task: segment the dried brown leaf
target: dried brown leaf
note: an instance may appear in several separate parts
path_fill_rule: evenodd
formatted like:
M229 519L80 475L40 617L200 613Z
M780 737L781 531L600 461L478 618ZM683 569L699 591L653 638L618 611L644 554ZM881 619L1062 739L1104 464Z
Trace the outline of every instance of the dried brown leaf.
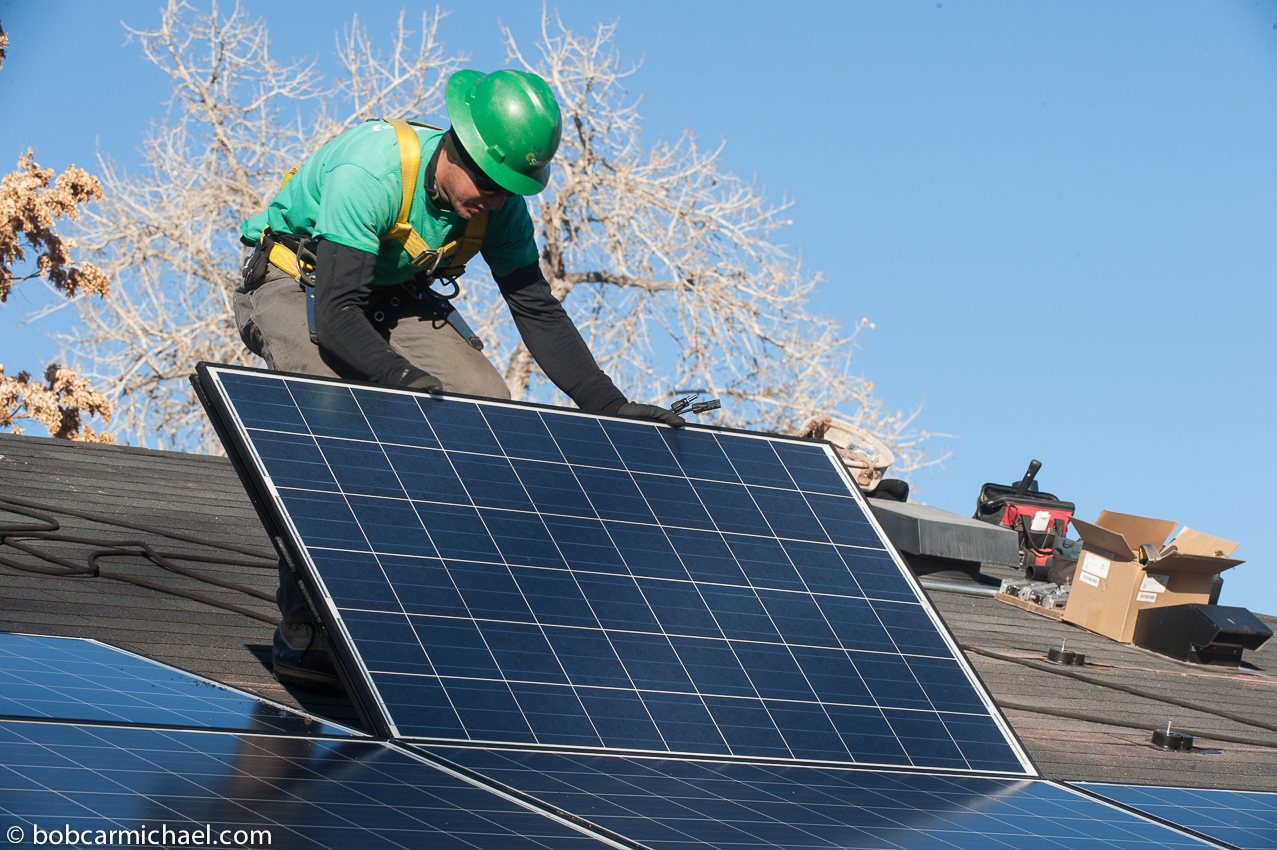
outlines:
M99 432L82 422L84 415L100 416L105 421L110 421L111 411L109 400L92 389L88 381L76 375L72 370L55 363L48 366L44 374L45 383L34 381L28 372L20 372L16 377L7 377L0 365L0 428L22 435L22 428L14 424L15 420L33 420L43 423L51 436L83 442L114 443L111 433Z
M54 179L55 170L42 168L34 161L32 149L28 148L19 158L17 170L0 178L0 304L5 302L14 282L13 265L26 259L28 249L39 252L35 260L36 274L45 278L59 291L70 298L83 291L105 296L109 288L109 278L101 270L87 263L76 268L69 254L74 242L60 236L55 229L56 219L78 219L80 205L101 199L103 194L99 181L82 169L72 165Z

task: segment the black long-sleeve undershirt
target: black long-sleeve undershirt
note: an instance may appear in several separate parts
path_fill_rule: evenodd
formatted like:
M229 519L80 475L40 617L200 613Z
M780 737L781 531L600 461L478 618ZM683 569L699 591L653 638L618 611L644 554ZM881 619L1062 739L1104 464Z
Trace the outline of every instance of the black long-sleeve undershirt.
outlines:
M315 323L319 346L334 355L368 380L391 385L406 385L424 373L392 349L369 321L366 311L372 292L376 255L321 239L316 250Z
M369 321L366 311L373 290L374 254L323 240L318 245L315 317L319 345L369 380L392 385L405 385L426 374L395 352ZM625 397L600 368L565 309L553 296L537 262L495 279L527 348L546 376L583 410L599 411L625 401Z
M627 399L597 364L580 333L562 305L553 295L538 263L532 263L506 276L494 277L511 313L517 328L529 351L548 378L583 410L601 411L617 402L624 403Z

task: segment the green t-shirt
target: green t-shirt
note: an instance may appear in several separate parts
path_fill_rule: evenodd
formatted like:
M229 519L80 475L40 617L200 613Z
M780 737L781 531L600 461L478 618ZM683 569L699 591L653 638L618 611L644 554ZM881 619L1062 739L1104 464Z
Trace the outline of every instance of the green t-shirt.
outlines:
M410 279L421 270L413 266L400 241L380 239L392 229L401 205L402 191L399 151L395 129L388 122L365 122L341 134L311 155L271 202L267 210L243 222L239 230L248 240L256 241L267 224L275 232L322 237L348 247L377 254L373 285L394 285ZM493 273L499 277L536 262L539 257L532 224L523 196L508 196L500 209L491 211L481 253ZM423 184L428 164L445 133L414 126L421 145L421 162L408 221L432 249L444 245L451 230L463 219L455 212L439 210L430 200Z

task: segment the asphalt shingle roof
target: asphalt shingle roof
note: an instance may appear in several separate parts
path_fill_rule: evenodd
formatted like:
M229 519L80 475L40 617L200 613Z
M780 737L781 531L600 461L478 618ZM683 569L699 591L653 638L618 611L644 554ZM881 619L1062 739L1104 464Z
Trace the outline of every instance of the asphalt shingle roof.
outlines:
M995 698L1006 707L1006 716L1045 775L1051 778L1277 790L1277 731L1061 675L1061 670L1277 726L1277 645L1248 653L1241 669L1186 665L987 598L932 591L931 598ZM145 542L165 552L235 559L245 564L176 563L270 596L278 583L270 543L228 459L123 447L78 444L44 438L0 435L0 497L92 514L254 552L260 557L57 513L63 535ZM53 566L5 544L0 558L27 571L0 562L0 630L96 638L325 717L359 725L349 701L281 687L269 673L271 623L169 593L103 577L41 575L28 569ZM102 574L131 577L163 587L191 592L271 618L277 613L270 601L168 572L138 555L101 559ZM1169 721L1178 729L1202 733L1196 744L1219 753L1169 753L1150 746L1148 731ZM1043 661L1046 650L1063 642L1088 656L1087 668L1052 668ZM97 546L18 539L80 565ZM27 517L0 512L0 527L34 523ZM996 578L1012 576L1010 568L985 567ZM1087 720L1032 711L1025 707L1072 714ZM1005 656L1039 665L1027 666L993 656ZM1133 729L1100 721L1138 724ZM1209 739L1210 733L1237 741Z

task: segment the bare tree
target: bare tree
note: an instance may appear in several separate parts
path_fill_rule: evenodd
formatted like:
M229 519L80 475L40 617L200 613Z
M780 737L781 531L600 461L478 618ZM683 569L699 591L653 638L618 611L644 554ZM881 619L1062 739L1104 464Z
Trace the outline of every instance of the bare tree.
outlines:
M641 139L642 118L622 82L635 69L623 67L614 45L615 25L602 25L584 37L545 16L534 61L524 54L511 30L503 29L509 60L548 79L564 112L565 133L550 187L531 201L545 271L555 295L569 307L604 369L634 398L656 401L690 388L723 398L718 424L789 432L817 411L832 412L882 436L909 470L924 462L920 445L927 435L912 430L913 415L885 413L869 382L850 371L853 341L866 319L849 329L811 311L807 301L821 278L776 240L789 210L723 167L722 144L705 150L691 132L647 148ZM118 420L131 434L167 445L211 447L207 427L183 380L197 359L249 362L231 321L229 298L237 276L236 224L266 205L284 172L333 135L367 116L420 116L440 109L442 86L461 58L446 55L435 39L441 15L423 18L421 39L410 50L402 19L389 58L382 60L356 21L340 42L342 80L324 88L314 64L277 65L267 54L265 29L236 9L228 18L200 14L173 0L157 30L135 32L147 57L175 81L170 119L147 134L145 175L133 178L104 165L112 203L91 221L91 239L118 283L119 295L104 308L88 308L78 345L118 401ZM477 262L467 277L463 308L484 336L515 397L566 405L567 399L547 382L522 344L491 280Z
M116 405L116 426L136 444L220 451L186 379L197 360L259 365L241 343L231 315L231 299L244 249L237 239L239 223L267 206L288 169L302 162L307 153L367 117L426 114L441 109L443 86L462 58L446 54L435 36L442 14L423 15L418 33L409 28L401 14L388 55L381 54L356 18L337 42L342 78L326 84L315 62L278 63L270 56L267 29L237 6L224 18L215 7L203 14L181 0L170 0L156 30L130 30L148 61L165 71L174 85L166 122L151 125L144 140L142 171L131 175L104 158L101 166L108 199L88 218L81 237L116 284L115 294L104 303L80 301L83 326L67 342Z
M604 369L625 389L645 400L671 400L687 389L722 398L724 405L713 421L723 425L790 432L818 411L830 411L881 436L901 458L897 470L910 471L925 463L921 445L929 435L913 430L914 413L885 413L869 381L851 371L853 341L868 319L847 329L831 318L811 312L807 301L824 276L803 269L801 259L775 239L788 222L789 200L774 203L755 186L724 169L722 144L705 149L692 132L645 147L637 98L631 98L622 83L637 68L623 65L614 44L616 24L600 25L587 36L571 31L559 19L544 15L535 58L525 54L512 31L503 27L508 60L549 80L564 113L564 134L550 187L531 202L542 247L540 264L560 301L572 296L572 313ZM495 338L513 397L567 403L545 379L488 290L472 297L489 337Z

